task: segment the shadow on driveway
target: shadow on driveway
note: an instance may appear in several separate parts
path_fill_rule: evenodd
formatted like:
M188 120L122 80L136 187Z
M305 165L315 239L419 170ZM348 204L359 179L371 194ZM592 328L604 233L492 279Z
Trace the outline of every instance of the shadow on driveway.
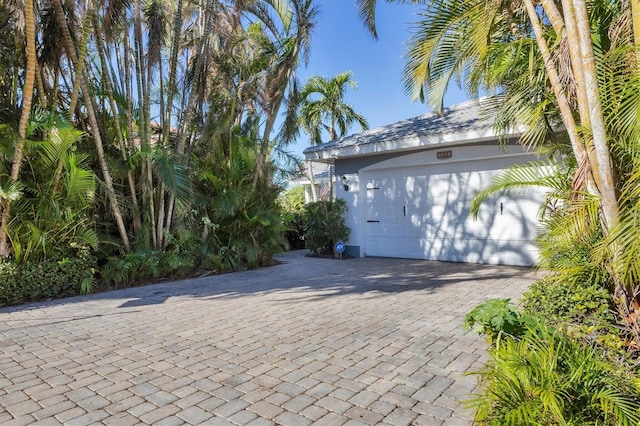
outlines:
M476 283L519 277L527 277L529 281L535 272L531 268L443 262L410 259L362 258L339 260L306 257L307 250L298 250L275 256L281 263L275 266L240 272L223 274L141 286L69 298L3 308L0 311L13 312L37 308L43 305L61 304L87 300L123 300L119 308L130 308L161 304L171 297L187 297L208 299L221 298L237 298L251 295L277 292L282 293L281 301L287 303L287 291L292 293L291 301L300 301L305 292L309 292L308 301L357 294L373 298L392 293L425 291L432 292L439 288L453 284L467 283L470 288Z

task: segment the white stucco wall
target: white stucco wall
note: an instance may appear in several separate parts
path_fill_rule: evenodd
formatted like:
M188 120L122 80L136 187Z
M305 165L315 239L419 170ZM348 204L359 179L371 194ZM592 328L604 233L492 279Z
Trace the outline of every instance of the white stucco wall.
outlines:
M361 234L358 209L359 209L359 198L360 186L358 174L352 174L354 173L336 176L335 194L337 198L342 199L346 202L348 210L345 216L346 225L351 229L349 240L345 242L347 246L359 246L360 244ZM344 189L342 176L347 177L347 183L349 187L348 192Z

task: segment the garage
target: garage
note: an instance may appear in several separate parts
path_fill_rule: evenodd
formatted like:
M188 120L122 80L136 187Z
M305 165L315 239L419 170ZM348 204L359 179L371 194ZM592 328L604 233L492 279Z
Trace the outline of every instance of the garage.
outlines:
M377 170L373 168L362 172L364 210L364 235L363 256L396 257L478 263L530 265L535 263L536 252L531 240L536 236L538 207L543 200L530 194L513 194L491 198L482 205L477 220L468 214L471 202L476 192L500 170L512 164L525 162L531 159L528 154L516 156Z
M431 113L305 149L306 159L333 165L335 197L345 200L348 206L346 221L352 232L346 244L347 253L356 256L370 256L513 265L534 265L538 256L534 242L539 227L538 212L545 198L545 190L541 188L491 197L482 205L476 219L469 215L470 205L476 193L486 187L492 176L512 165L529 163L539 158L519 145L517 132L502 138L495 134L492 119L482 114L478 102L469 102L446 109L442 114Z

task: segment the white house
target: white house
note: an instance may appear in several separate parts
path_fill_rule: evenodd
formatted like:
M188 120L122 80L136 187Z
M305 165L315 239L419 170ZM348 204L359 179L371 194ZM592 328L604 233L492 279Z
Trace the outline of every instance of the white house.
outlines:
M301 185L304 189L305 203L329 198L329 191L332 191L335 196L335 189L332 184L332 165L328 163L305 161L302 165L302 169L300 174L297 178L293 179L289 182L290 186L296 186ZM313 175L313 183L311 178Z
M351 229L350 239L346 243L347 253L356 256L380 256L494 264L531 265L536 263L537 253L532 241L537 233L539 207L544 199L544 190L532 190L525 193L492 197L482 205L476 221L468 214L473 195L485 186L489 178L510 165L529 162L538 158L517 143L517 133L506 144L500 145L493 127L493 120L482 116L478 102L471 101L445 109L442 114L430 113L308 148L303 152L308 160L335 165L336 197L346 200L348 207L346 222Z

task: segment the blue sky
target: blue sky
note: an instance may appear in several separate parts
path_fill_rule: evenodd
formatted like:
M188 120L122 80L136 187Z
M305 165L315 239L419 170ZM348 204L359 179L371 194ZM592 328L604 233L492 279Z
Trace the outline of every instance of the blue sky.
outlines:
M402 80L403 58L406 44L411 35L411 24L419 19L419 7L411 5L388 4L383 0L378 1L376 22L378 31L379 40L375 41L365 29L358 15L354 0L316 0L320 13L313 35L309 65L299 70L300 81L304 84L308 77L316 74L331 77L345 71L351 70L359 86L356 90L349 88L346 101L367 119L371 128L391 123L430 111L429 107L418 102L413 102L404 92ZM456 85L452 85L445 99L445 107L468 99ZM297 143L291 147L292 151L299 154L309 145L308 138L303 134ZM350 134L359 132L359 127L352 127Z

